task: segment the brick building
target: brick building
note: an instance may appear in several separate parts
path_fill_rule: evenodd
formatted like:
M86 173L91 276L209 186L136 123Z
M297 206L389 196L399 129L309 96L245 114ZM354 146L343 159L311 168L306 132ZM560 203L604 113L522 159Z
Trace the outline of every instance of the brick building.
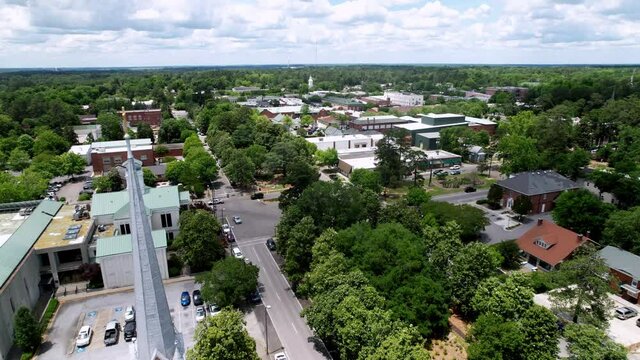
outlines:
M141 123L145 123L151 126L160 126L162 119L162 113L161 109L146 109L142 110L131 110L125 111L126 117L127 122L132 126L136 126ZM122 112L119 112L121 117Z
M623 298L633 303L638 303L640 291L640 256L631 253L612 246L607 246L599 251L599 256L603 258L610 269L610 272L614 278L611 283L613 290L620 293Z
M522 100L526 98L528 94L529 89L525 87L505 86L503 87L487 87L485 93L488 95L492 96L496 93L501 91L509 93L514 95L518 100Z
M520 196L526 196L530 199L532 206L531 214L535 214L547 212L552 210L556 199L561 193L565 191L579 188L579 185L567 178L553 171L535 171L518 173L504 180L501 180L495 183L503 189L503 196L501 205L509 209L512 207L516 199Z
M99 174L107 172L112 168L122 164L127 158L127 148L124 140L119 141L93 142L91 150L91 161L94 173ZM132 150L134 157L142 162L143 166L150 166L155 164L155 158L152 144L150 139L136 139L131 141Z

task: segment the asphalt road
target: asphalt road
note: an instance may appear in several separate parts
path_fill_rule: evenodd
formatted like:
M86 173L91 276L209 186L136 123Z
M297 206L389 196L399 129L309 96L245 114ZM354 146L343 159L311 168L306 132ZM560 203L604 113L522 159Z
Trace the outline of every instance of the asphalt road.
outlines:
M476 201L481 199L485 199L489 190L480 190L472 193L463 193L465 192L458 193L435 196L434 195L433 200L437 201L448 202L454 204L462 204Z

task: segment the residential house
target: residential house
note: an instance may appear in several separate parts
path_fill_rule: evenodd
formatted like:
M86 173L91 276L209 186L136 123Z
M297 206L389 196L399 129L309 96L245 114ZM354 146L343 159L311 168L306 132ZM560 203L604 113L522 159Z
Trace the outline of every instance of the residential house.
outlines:
M496 184L503 189L503 197L501 201L501 205L509 209L513 206L515 200L520 196L527 196L530 200L532 204L531 214L544 213L552 210L556 199L562 192L575 189L579 187L576 183L554 171L548 170L517 173L506 179L498 181Z
M127 122L132 126L136 126L142 123L145 123L151 126L160 126L162 121L162 113L161 109L146 109L142 110L129 110L125 111L125 117ZM122 112L119 112L119 115L122 116Z
M620 291L623 298L633 303L638 303L640 291L640 256L634 254L616 247L611 246L607 246L599 251L599 256L604 259L607 265L610 268L610 272L615 279L611 286L617 291Z
M557 265L570 258L575 250L588 241L591 241L587 237L557 225L552 222L538 219L537 224L530 229L516 240L516 244L525 255L528 263L540 269L548 271L553 270Z

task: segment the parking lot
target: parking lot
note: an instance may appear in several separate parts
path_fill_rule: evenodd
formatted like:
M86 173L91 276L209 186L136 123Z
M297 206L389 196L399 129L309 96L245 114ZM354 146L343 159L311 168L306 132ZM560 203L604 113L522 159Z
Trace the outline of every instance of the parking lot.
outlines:
M132 342L125 342L121 331L117 344L108 347L104 345L104 328L108 321L117 320L124 328L124 312L126 307L135 304L133 291L128 291L109 295L94 297L67 303L62 305L47 336L47 341L43 344L39 359L60 359L64 358L81 359L110 359L108 360L131 358L132 348ZM186 348L192 347L194 332L196 324L195 315L195 309L193 305L183 308L180 304L180 295L182 291L192 292L196 287L192 279L171 284L166 284L165 288L174 324L183 337ZM90 325L94 333L90 345L79 349L75 345L75 339L79 330L82 325Z

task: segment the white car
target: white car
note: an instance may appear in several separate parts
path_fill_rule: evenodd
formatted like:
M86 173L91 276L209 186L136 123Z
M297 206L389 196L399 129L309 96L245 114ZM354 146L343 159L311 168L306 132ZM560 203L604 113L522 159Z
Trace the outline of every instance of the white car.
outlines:
M222 225L222 229L225 234L231 233L230 232L230 228L229 224L226 224L226 223Z
M232 253L234 257L241 260L244 259L244 255L242 253L239 248L235 247L233 248L232 249Z
M206 312L204 308L205 307L200 306L196 308L196 311L195 318L197 322L200 322L204 320L206 316Z
M82 347L87 346L90 344L93 333L91 327L89 326L82 326L80 330L76 339L76 346L78 347Z
M242 223L242 219L238 216L234 216L233 219L233 220L235 223L236 224L240 224Z
M128 306L125 311L125 313L124 318L125 322L129 322L135 320L135 311L133 307L132 306Z
M459 165L454 165L449 168L451 170L460 170L461 168L461 166Z
M275 354L274 355L274 360L288 360L288 357L287 357L285 352L280 352Z

